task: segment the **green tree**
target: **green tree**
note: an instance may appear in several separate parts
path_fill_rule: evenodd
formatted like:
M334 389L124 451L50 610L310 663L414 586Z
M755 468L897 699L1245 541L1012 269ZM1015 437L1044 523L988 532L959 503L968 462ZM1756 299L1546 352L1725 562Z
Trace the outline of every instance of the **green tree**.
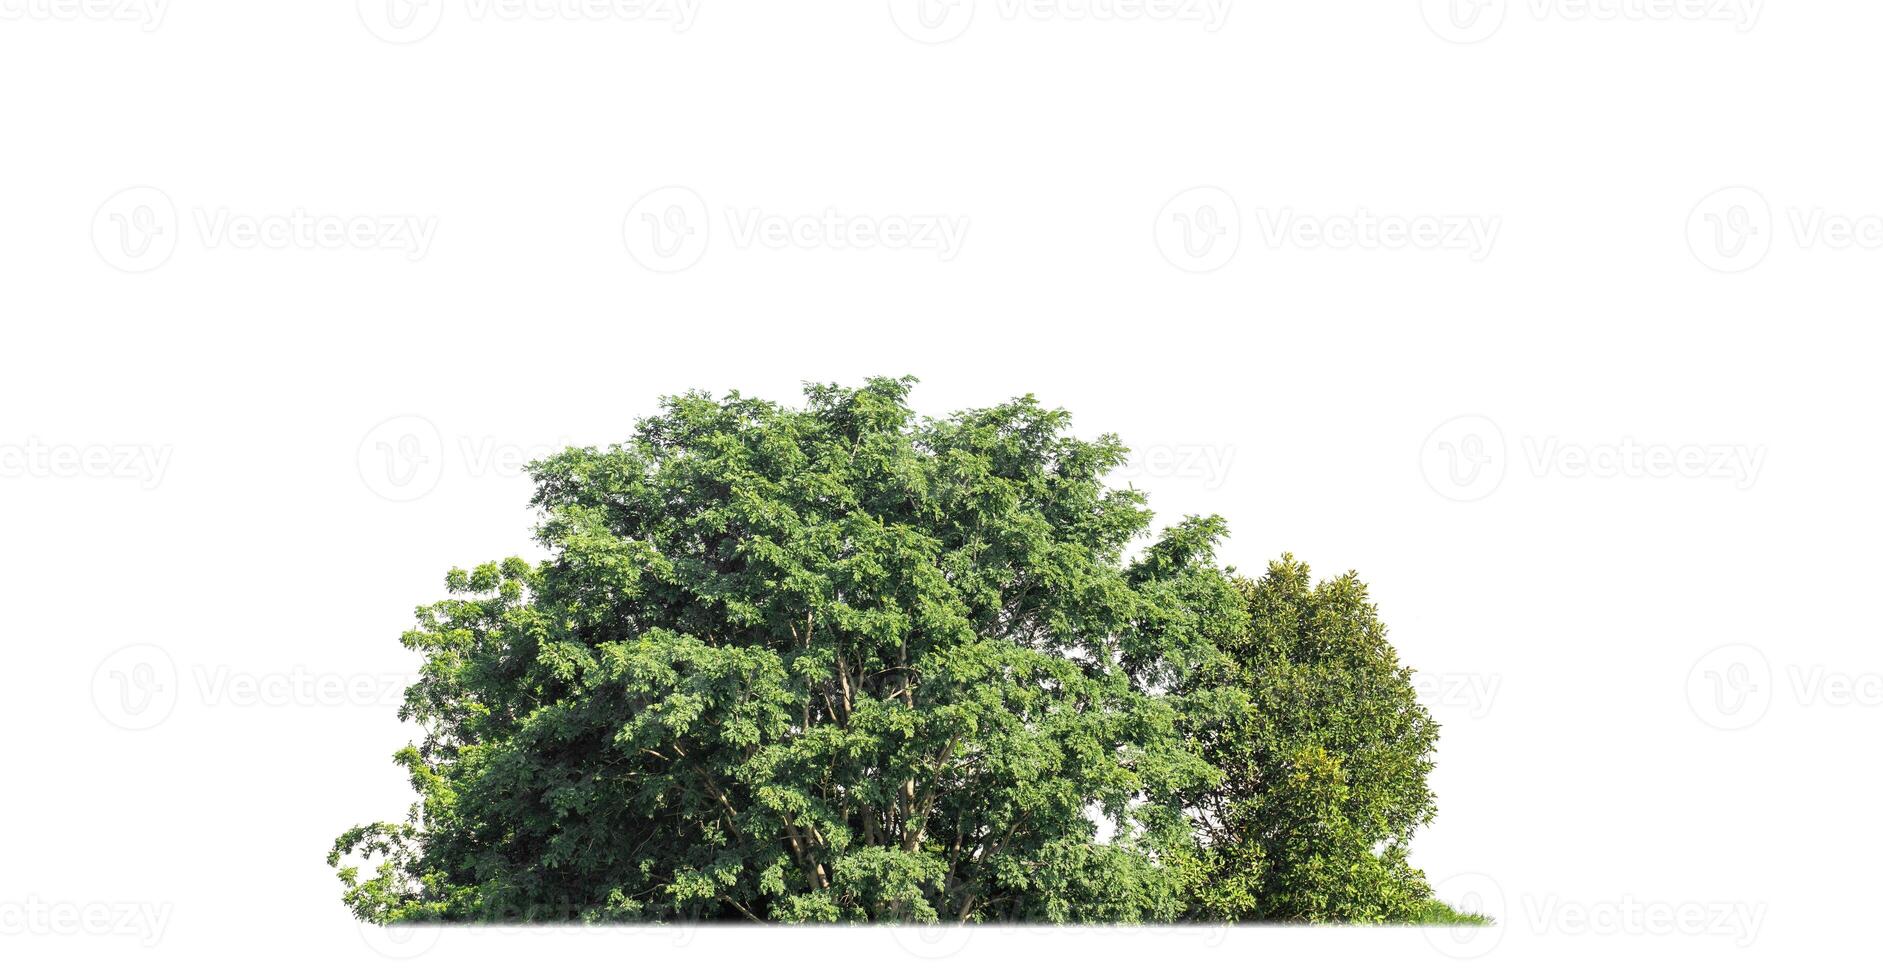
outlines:
M353 912L367 921L639 920L1140 922L1190 919L1407 920L1428 914L1429 889L1406 861L1405 841L1433 812L1425 781L1436 736L1357 579L1310 585L1307 568L1286 557L1254 583L1217 567L1220 517L1187 518L1155 536L1143 495L1105 483L1127 453L1115 437L1072 438L1067 415L1026 398L937 420L914 415L906 379L808 386L802 410L737 395L672 397L621 446L567 450L532 466L544 561L513 559L447 575L448 599L422 608L404 643L425 659L400 713L424 734L396 754L419 797L403 822L355 826L329 852Z
M340 837L332 854L355 913L369 920L740 918L789 921L938 920L1142 921L1183 917L1196 884L1193 835L1179 790L1215 777L1182 736L1172 700L1156 691L1236 630L1241 605L1209 553L1220 521L1184 521L1133 562L1125 550L1152 522L1140 493L1108 489L1101 478L1127 455L1114 437L1083 441L1067 435L1068 417L1027 398L938 420L916 418L905 403L912 379L874 380L857 389L810 385L803 411L738 396L673 398L625 444L605 450L572 449L534 465L540 541L551 557L534 565L515 559L449 575L450 599L424 608L404 643L427 658L402 712L424 728L424 739L397 754L420 797L406 823L361 826ZM369 866L341 866L350 851Z
M1409 669L1401 666L1363 583L1352 573L1314 585L1308 566L1284 555L1259 580L1235 579L1249 614L1249 630L1182 682L1185 728L1201 755L1218 771L1218 781L1191 798L1206 868L1196 901L1206 914L1221 918L1308 921L1403 921L1424 915L1432 895L1421 874L1406 862L1409 838L1436 810L1428 784L1438 726L1417 700Z

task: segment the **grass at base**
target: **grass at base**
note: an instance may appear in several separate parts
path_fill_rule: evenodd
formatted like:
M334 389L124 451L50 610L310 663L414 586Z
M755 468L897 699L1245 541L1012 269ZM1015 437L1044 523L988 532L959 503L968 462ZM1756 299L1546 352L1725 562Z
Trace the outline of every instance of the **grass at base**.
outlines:
M1494 924L1494 920L1489 917L1472 913L1462 912L1436 899L1427 899L1410 918L1402 921L1406 924L1417 925L1463 925L1486 926Z

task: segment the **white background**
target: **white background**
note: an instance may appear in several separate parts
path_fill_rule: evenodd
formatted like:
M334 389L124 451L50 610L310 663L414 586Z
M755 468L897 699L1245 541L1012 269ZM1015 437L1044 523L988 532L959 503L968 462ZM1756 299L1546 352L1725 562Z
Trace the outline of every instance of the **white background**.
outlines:
M1559 976L1683 967L1734 976L1843 963L1874 925L1874 735L1883 700L1872 615L1877 589L1875 272L1881 262L1875 3L1610 3L1231 2L1227 7L983 2L788 4L722 0L624 13L567 2L508 18L479 0L248 3L176 0L162 9L0 0L0 326L0 587L6 618L0 954L11 965L183 973L603 970L788 969L855 956L856 969L918 972L1181 969ZM1434 781L1441 812L1414 852L1444 897L1498 914L1497 930L977 931L509 931L392 937L354 926L322 856L346 826L400 816L411 795L389 755L408 738L393 705L416 661L396 641L448 568L528 551L526 459L557 445L616 441L665 394L695 387L795 400L800 383L918 374L917 408L937 414L1030 392L1146 452L1131 474L1164 518L1217 511L1232 522L1228 559L1250 571L1287 549L1326 574L1360 570L1444 727Z

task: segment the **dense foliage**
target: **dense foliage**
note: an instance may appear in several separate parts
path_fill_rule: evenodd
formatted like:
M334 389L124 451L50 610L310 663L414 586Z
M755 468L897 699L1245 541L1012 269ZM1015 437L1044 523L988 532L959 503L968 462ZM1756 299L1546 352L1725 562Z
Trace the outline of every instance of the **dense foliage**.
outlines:
M1249 582L1216 565L1220 518L1183 520L1131 553L1153 524L1142 495L1104 480L1127 456L1116 438L1074 439L1066 415L1027 398L934 421L907 408L910 378L810 388L801 411L743 397L678 396L620 447L569 450L534 465L544 562L506 561L448 575L449 599L424 608L404 643L426 657L402 711L425 735L397 754L420 797L404 823L363 825L341 836L331 854L353 912L365 920L1140 921L1205 919L1392 920L1416 917L1430 893L1404 857L1407 837L1433 814L1426 779L1436 736L1359 583L1350 576L1316 586L1290 558Z
M1250 629L1179 684L1187 729L1218 777L1188 797L1212 872L1196 893L1199 906L1214 917L1295 920L1385 921L1405 918L1431 896L1422 876L1407 864L1406 848L1413 830L1431 820L1435 806L1426 783L1436 745L1436 725L1416 700L1409 669L1400 666L1362 583L1352 574L1314 585L1306 566L1285 555L1258 581L1234 580L1250 614Z

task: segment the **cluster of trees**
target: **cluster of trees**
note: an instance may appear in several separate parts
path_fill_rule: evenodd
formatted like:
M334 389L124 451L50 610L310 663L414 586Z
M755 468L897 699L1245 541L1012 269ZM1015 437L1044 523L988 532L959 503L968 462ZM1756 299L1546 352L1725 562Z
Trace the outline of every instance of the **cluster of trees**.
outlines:
M1128 452L1115 438L1075 439L1067 415L1028 398L935 420L914 415L908 378L808 388L802 409L734 395L673 397L622 446L568 450L533 466L545 561L510 560L448 575L450 598L423 608L403 642L426 659L401 711L424 735L396 755L419 795L405 821L352 828L330 852L353 913L370 922L719 919L795 922L1423 921L1445 913L1405 852L1410 835L1435 813L1427 782L1437 735L1359 580L1350 575L1318 583L1290 556L1250 579L1217 564L1221 518L1189 518L1155 535L1143 494L1106 485Z

